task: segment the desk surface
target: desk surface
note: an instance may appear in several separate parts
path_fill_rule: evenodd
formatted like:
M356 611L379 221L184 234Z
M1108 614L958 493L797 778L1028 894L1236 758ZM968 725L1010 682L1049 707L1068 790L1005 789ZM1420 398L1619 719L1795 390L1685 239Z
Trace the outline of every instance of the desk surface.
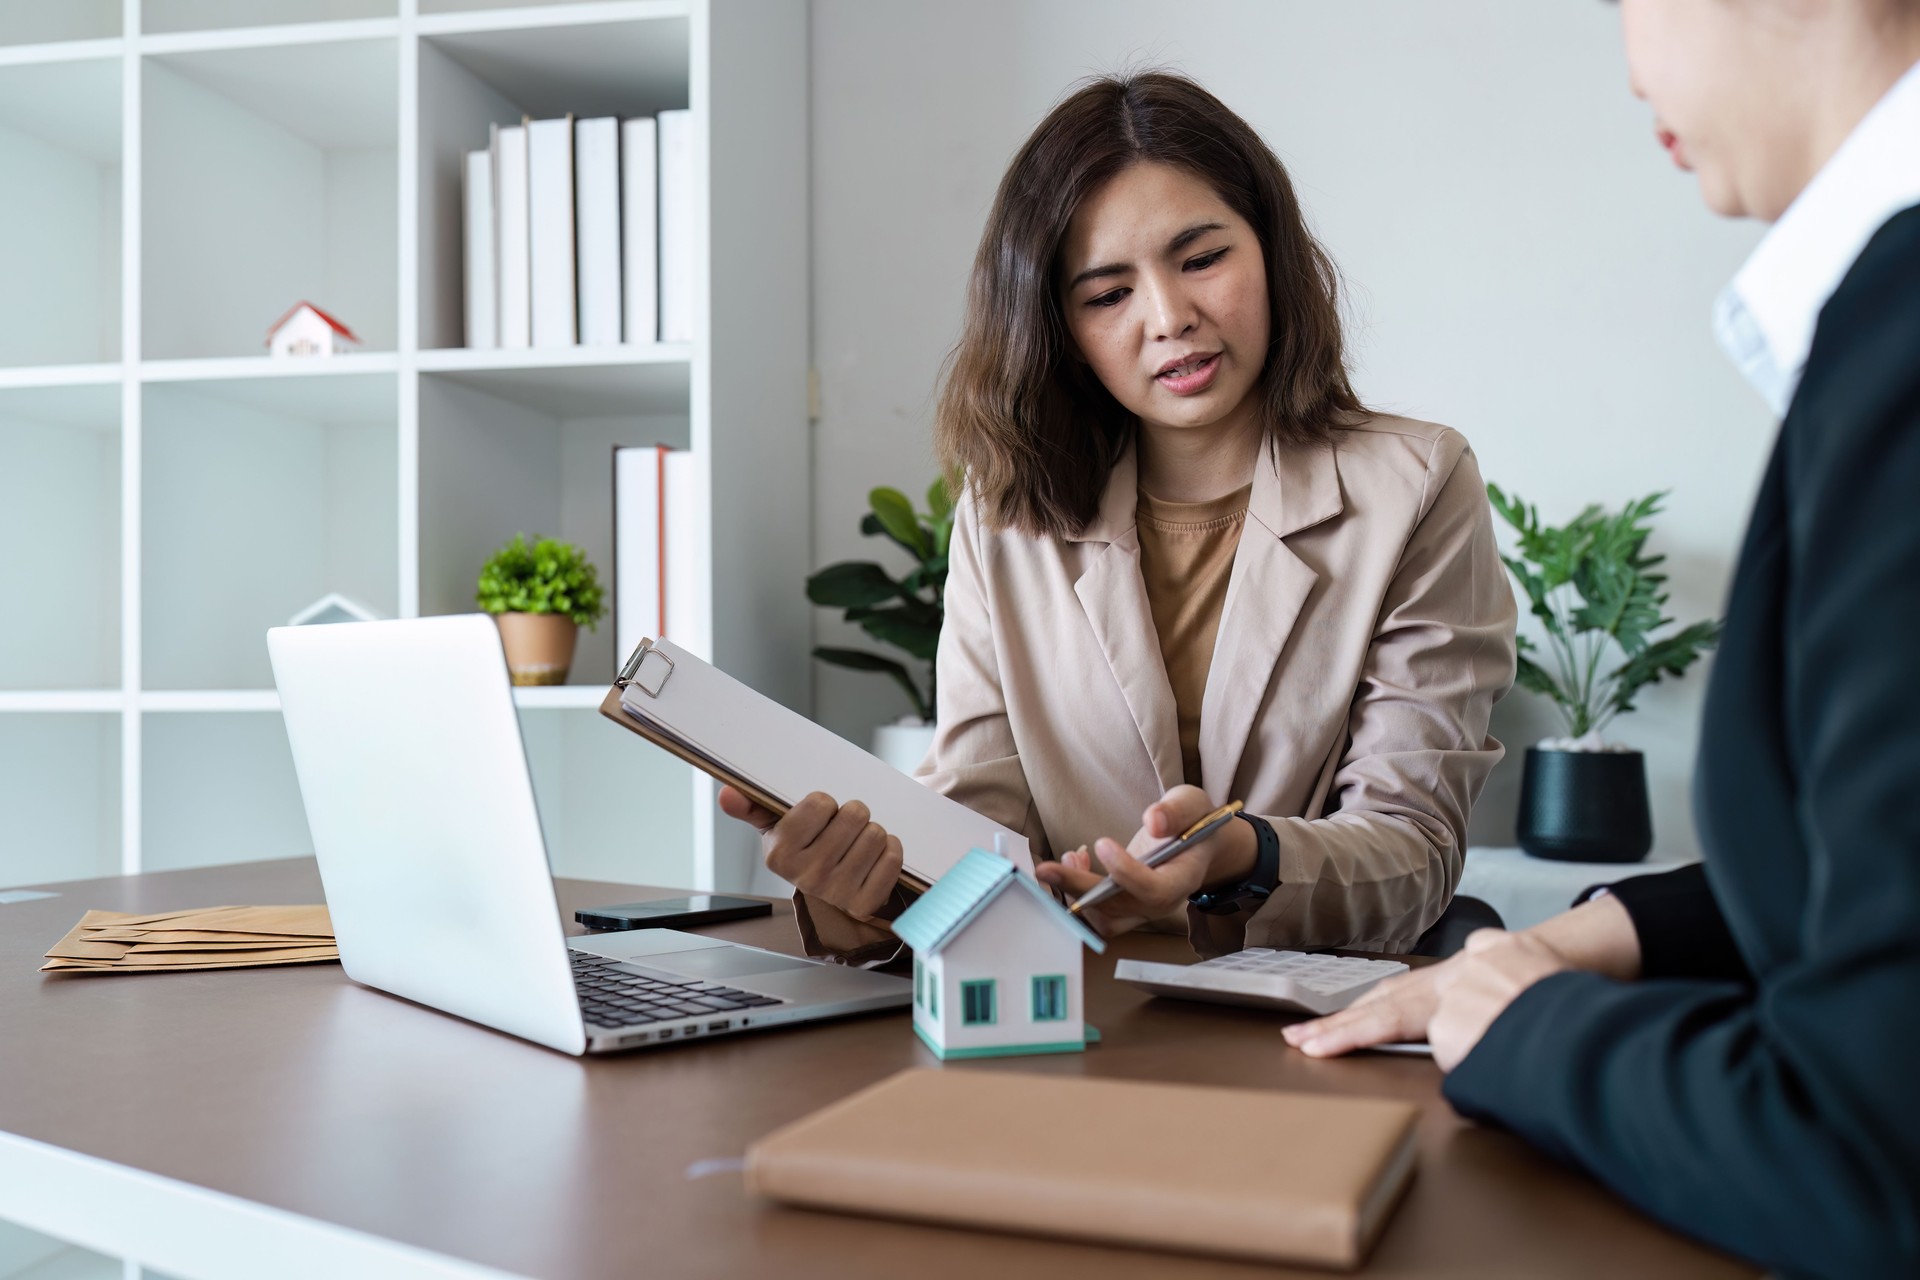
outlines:
M580 1061L352 985L337 966L64 979L35 973L39 957L88 907L138 912L230 903L320 902L315 866L298 860L62 884L59 896L0 908L0 1131L446 1256L528 1276L995 1276L997 1280L1097 1273L1107 1277L1288 1275L1276 1268L785 1210L747 1198L736 1173L689 1178L696 1162L739 1156L750 1140L906 1066L932 1064L901 1012ZM1512 1137L1461 1123L1440 1098L1438 1070L1427 1060L1374 1055L1317 1063L1287 1049L1263 1014L1153 999L1110 979L1115 956L1181 959L1183 939L1136 935L1089 959L1086 1001L1105 1041L1085 1054L947 1065L948 1070L1018 1071L1400 1097L1420 1105L1420 1173L1365 1273L1377 1277L1737 1277L1755 1272L1653 1225L1589 1181L1534 1154ZM711 933L787 951L797 950L788 907L771 918L713 927ZM649 896L626 887L560 881L564 907ZM1236 1138L1196 1134L1198 1145Z

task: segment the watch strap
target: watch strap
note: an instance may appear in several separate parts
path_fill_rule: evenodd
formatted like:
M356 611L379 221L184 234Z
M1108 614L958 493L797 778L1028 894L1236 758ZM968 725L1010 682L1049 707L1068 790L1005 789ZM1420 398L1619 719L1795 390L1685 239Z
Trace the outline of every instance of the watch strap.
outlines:
M1234 816L1248 822L1256 832L1257 848L1254 868L1246 878L1237 884L1215 891L1203 891L1190 896L1188 904L1208 914L1231 914L1263 902L1278 885L1280 853L1278 834L1263 817L1242 810Z

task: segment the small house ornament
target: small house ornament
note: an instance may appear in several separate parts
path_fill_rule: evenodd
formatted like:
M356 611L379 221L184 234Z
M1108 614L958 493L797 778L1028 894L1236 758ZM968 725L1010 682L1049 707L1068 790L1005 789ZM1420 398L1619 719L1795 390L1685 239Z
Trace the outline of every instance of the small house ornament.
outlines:
M1082 994L1083 946L1104 952L1104 941L1059 905L1046 889L1001 856L977 848L971 850L891 925L895 933L915 950L913 1028L921 1040L942 1059L1082 1051L1099 1033L1085 1024Z
M381 615L364 605L337 593L329 593L291 617L288 626L317 625L377 621Z
M287 312L270 329L267 343L272 357L329 357L337 353L339 342L359 343L359 339L343 324L329 314L308 302L302 301Z

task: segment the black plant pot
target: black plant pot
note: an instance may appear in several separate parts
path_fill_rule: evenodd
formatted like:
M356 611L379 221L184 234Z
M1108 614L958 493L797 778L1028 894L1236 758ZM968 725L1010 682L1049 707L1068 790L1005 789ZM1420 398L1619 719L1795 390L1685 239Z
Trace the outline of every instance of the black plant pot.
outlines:
M1529 748L1526 753L1516 827L1518 843L1531 856L1560 861L1628 863L1643 860L1653 845L1643 754L1636 752L1575 752Z

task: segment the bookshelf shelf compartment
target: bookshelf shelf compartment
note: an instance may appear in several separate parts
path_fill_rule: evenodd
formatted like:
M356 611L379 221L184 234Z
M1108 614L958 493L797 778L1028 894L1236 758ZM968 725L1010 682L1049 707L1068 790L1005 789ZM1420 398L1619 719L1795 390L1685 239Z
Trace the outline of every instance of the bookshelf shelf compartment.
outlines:
M149 56L143 68L145 130L142 327L146 360L263 355L269 326L302 299L320 306L356 332L364 352L397 348L398 42L382 38Z
M462 157L489 144L490 126L518 124L522 118L637 116L689 105L689 21L683 14L529 29L495 30L427 35L420 40L420 347L427 350L464 347L462 252Z
M0 390L0 546L34 550L0 556L0 598L9 601L6 643L0 645L0 690L110 689L120 682L121 590L120 556L121 478L120 396L116 386Z
M551 861L568 876L624 883L683 885L694 883L691 768L595 713L523 708L519 718L541 810L541 821Z
M147 784L142 812L143 868L153 870L308 856L313 848L283 724L277 712L215 712L149 716L141 720Z
M0 715L0 759L9 763L0 773L0 888L117 874L121 864L121 716L117 713L31 713Z
M449 362L427 374L431 382L468 388L557 418L623 416L687 416L691 369L683 356L676 359L625 358L625 352L652 354L654 348L574 348L544 352L458 351L422 353L422 372L430 369L429 356L484 357ZM525 363L498 357L533 356Z
M472 612L477 575L486 558L516 533L557 537L579 545L596 567L612 601L612 450L616 445L689 444L689 426L682 396L671 413L566 416L551 405L529 407L540 399L521 384L480 390L466 380L498 375L422 375L419 401L422 487L420 492L421 612L427 614ZM592 631L581 631L568 683L604 691L617 668L610 615ZM628 365L627 370L678 370L684 375L685 365Z
M143 647L146 688L164 690L247 690L273 687L263 633L329 592L339 592L386 616L398 615L396 387L392 374L304 379L280 378L148 385L143 392L146 443L143 473Z
M108 39L122 35L123 0L0 0L0 47Z
M0 280L6 281L6 310L0 317L0 366L80 365L119 360L121 308L121 60L116 58L0 67L0 171L6 196L0 200Z
M151 34L393 17L397 14L396 0L141 0L142 30Z

